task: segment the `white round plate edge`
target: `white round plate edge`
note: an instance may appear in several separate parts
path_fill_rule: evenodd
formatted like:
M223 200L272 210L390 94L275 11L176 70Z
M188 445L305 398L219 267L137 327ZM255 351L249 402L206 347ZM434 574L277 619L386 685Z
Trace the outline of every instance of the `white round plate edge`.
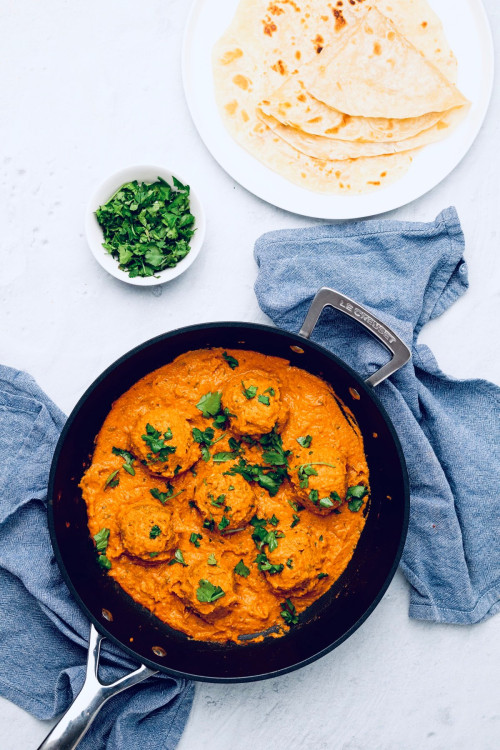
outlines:
M328 220L341 220L362 218L381 214L408 204L430 191L451 174L468 152L478 135L487 113L493 89L494 71L494 49L490 25L482 0L462 0L475 13L476 27L481 37L482 62L481 67L481 97L473 103L473 108L465 120L447 141L457 141L457 136L461 136L459 147L445 158L441 157L440 169L419 180L415 167L425 152L431 152L441 144L433 144L418 154L408 173L392 185L375 192L349 196L315 193L290 182L265 166L236 143L227 131L218 112L212 85L210 91L213 120L216 124L215 130L207 125L206 110L202 115L199 111L199 91L193 81L197 64L192 53L192 40L195 34L198 18L208 0L194 0L186 23L182 47L182 75L184 92L189 111L199 135L209 152L226 173L247 190L259 198L277 207L299 215ZM430 0L434 9L440 0ZM238 1L232 0L235 8ZM228 22L226 17L224 24L224 29ZM467 122L468 131L463 130Z

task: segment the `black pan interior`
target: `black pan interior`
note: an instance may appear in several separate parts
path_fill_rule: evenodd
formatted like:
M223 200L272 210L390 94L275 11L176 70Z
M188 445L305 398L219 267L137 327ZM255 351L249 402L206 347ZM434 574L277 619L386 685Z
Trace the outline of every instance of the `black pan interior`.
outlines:
M393 576L399 560L407 529L409 501L406 471L400 447L392 425L373 392L350 368L320 347L299 337L265 326L231 323L191 326L169 333L145 343L120 359L99 377L84 395L71 414L59 441L53 461L49 485L49 523L54 550L65 579L78 602L99 630L122 645L143 662L156 669L200 680L219 681L242 681L274 676L306 664L338 645L360 625L378 602ZM299 625L284 637L256 643L220 645L194 641L170 628L136 603L100 570L88 531L86 508L77 484L92 456L94 439L114 401L141 377L187 351L207 347L244 348L282 357L330 382L338 395L354 413L363 433L370 472L372 494L367 523L350 564L333 588L301 616Z

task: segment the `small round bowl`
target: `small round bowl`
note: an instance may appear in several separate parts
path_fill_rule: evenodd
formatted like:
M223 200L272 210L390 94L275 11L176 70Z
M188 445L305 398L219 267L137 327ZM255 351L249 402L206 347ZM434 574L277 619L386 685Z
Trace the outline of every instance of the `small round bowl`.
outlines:
M173 172L165 168L147 165L130 166L117 172L104 181L95 191L87 207L85 219L85 228L87 240L93 255L99 264L109 273L116 278L129 284L140 286L152 286L162 284L176 278L190 267L200 252L205 237L205 215L200 201L190 182L180 175L177 171ZM157 181L159 176L172 184L172 177L176 177L182 183L190 186L190 210L195 218L194 227L196 231L190 241L190 252L175 267L166 269L151 277L138 277L130 278L127 272L120 270L118 261L103 248L104 236L95 214L96 210L108 201L111 196L125 183L135 180L139 182L153 183Z

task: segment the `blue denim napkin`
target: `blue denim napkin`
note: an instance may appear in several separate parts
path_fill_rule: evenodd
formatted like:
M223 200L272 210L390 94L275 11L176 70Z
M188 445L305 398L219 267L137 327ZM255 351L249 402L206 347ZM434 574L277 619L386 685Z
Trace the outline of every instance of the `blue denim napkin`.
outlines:
M410 617L449 623L476 623L500 610L500 388L483 380L458 381L441 372L429 348L416 342L423 325L442 314L468 288L467 269L463 256L464 239L455 208L448 208L429 224L378 220L267 233L257 240L254 253L259 269L255 290L261 308L279 327L298 332L316 291L323 286L331 286L367 307L397 332L412 350L413 359L389 380L375 389L398 431L409 471L411 499L409 530L401 565L411 586ZM388 360L383 347L354 323L331 310L324 313L312 338L339 356L361 374L368 376ZM461 341L457 330L456 345Z
M49 470L53 451L66 418L27 374L0 365L0 694L41 719L50 719L66 709L83 686L89 630L89 623L76 605L62 579L54 557L47 527L46 494ZM193 684L162 675L153 677L111 699L103 708L79 746L83 750L160 750L170 750L177 745L188 717L193 697ZM138 666L114 645L103 641L100 677L105 682L110 682Z

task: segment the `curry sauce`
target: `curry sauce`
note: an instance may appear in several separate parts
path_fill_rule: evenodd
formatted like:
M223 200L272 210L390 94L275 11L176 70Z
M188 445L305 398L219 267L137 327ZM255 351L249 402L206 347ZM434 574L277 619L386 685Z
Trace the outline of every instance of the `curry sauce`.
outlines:
M89 530L95 541L99 563L132 598L172 627L198 640L243 642L241 635L281 635L297 622L297 616L331 587L350 561L365 522L369 486L368 469L361 435L353 416L325 381L278 358L242 350L209 349L189 352L138 381L115 402L98 435L93 459L80 484L87 505Z

